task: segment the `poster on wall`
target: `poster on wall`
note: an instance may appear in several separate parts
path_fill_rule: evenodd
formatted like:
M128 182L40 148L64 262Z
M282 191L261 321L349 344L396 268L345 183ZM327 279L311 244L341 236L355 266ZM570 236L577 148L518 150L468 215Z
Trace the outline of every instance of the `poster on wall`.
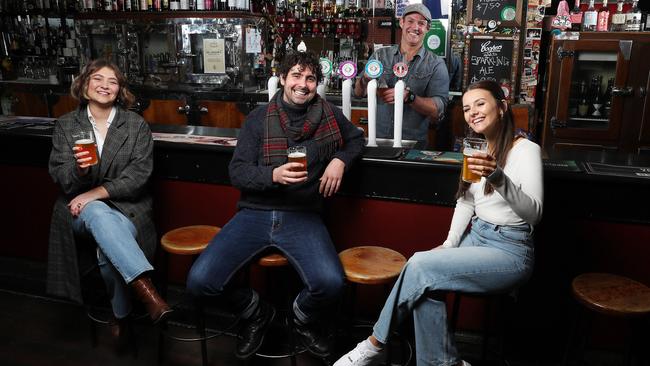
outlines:
M468 25L473 24L477 26L487 26L495 22L493 29L497 26L506 27L517 27L522 24L523 12L522 4L524 0L467 0L467 19Z
M429 10L431 14L432 19L447 19L448 17L450 0L396 0L396 17L401 17L403 14L405 8L410 4L421 3L425 5Z

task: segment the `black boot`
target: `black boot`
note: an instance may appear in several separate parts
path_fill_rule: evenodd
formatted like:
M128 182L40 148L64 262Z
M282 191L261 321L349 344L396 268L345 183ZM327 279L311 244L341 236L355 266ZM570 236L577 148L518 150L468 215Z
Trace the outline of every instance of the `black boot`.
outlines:
M240 359L246 359L255 354L262 344L264 339L265 334L275 315L275 310L270 304L260 301L257 311L248 319L242 320L243 322L239 332L239 337L236 348L236 357Z
M330 355L332 347L331 340L327 331L327 327L323 325L320 326L316 323L305 324L294 317L294 329L300 341L310 353L318 357L325 358Z

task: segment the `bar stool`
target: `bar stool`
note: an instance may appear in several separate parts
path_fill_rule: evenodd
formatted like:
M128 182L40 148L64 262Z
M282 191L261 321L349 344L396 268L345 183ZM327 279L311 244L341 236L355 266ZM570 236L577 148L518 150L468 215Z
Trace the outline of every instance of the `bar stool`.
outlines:
M161 241L161 246L164 251L164 263L163 270L166 271L170 254L195 256L201 253L207 246L213 237L218 234L221 229L215 226L200 225L182 227L169 231L162 236ZM208 336L205 328L205 319L203 309L200 305L195 304L195 310L197 337L187 337L174 335L168 332L165 324L159 336L159 362L162 362L164 354L164 338L168 337L174 340L187 342L198 341L201 343L202 364L205 366L208 364L207 347L207 340L223 334L222 332L217 332ZM179 304L175 304L174 308L178 309Z
M97 262L80 272L80 278L82 289L83 306L89 321L91 337L90 338L92 347L96 348L99 342L98 337L98 326L110 326L113 319L112 309L110 303L106 290L97 290L104 289L105 285L101 276ZM127 339L129 347L133 357L137 359L138 355L138 345L134 330L134 321L147 317L147 313L134 317L130 316L127 320Z
M262 256L256 263L265 269L276 268L280 271L281 281L275 281L271 291L275 298L274 305L278 310L278 314L284 315L275 318L281 321L280 326L272 326L269 330L265 338L265 342L255 356L263 358L277 359L282 358L291 358L291 364L296 366L296 355L304 352L305 348L297 345L295 339L293 331L292 306L293 297L289 283L289 261L284 255L277 253L273 253ZM284 292L281 296L277 296L280 292Z
M563 365L567 365L570 360L572 346L580 326L580 318L588 309L593 313L624 319L628 322L629 330L625 344L624 364L629 365L631 361L634 320L650 315L650 288L641 283L623 276L605 273L583 273L574 278L572 282L572 293L574 298L581 306L578 310L578 315L574 320L573 327L564 357ZM581 358L586 336L582 334L582 340L580 348Z
M406 262L406 258L401 254L391 249L378 246L360 246L347 249L339 253L339 257L345 273L346 278L351 285L351 291L350 302L353 307L356 300L356 289L357 285L379 285L390 286L399 275ZM402 338L396 331L392 336L393 339L398 338L402 349L402 353L407 355L402 365L409 364L412 354L411 344L407 340ZM388 360L388 364L392 366L391 347L386 347ZM371 327L371 324L357 324L358 327Z
M96 348L99 343L98 331L99 327L106 327L110 326L113 319L113 314L109 296L105 283L101 275L97 258L97 245L92 237L78 236L75 240L79 271L79 277L81 288L82 303L86 316L89 321L91 347ZM134 322L146 317L147 314L129 316L127 320L127 341L133 358L138 358L138 344L134 329ZM117 349L120 351L126 350L124 349Z
M515 298L516 289L508 293L497 293L493 294L453 292L453 302L449 329L451 334L455 334L458 324L461 300L463 298L469 298L481 300L484 304L484 314L482 328L482 337L480 365L486 364L489 339L492 333L491 320L491 311L495 306L497 309L497 325L498 327L496 336L497 340L497 365L506 365L505 356L505 346L506 324L508 321L508 312L507 305L512 304Z

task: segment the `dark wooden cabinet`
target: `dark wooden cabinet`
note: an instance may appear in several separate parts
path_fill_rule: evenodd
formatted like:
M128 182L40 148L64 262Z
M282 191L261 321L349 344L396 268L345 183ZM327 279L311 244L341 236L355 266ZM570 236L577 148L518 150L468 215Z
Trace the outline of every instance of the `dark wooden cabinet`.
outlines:
M570 149L615 150L626 152L634 152L650 149L650 128L648 118L650 107L648 103L647 90L650 85L650 63L647 59L650 54L650 32L626 33L606 33L582 32L579 40L568 40L554 39L550 48L548 81L545 98L543 141L545 148L552 150Z

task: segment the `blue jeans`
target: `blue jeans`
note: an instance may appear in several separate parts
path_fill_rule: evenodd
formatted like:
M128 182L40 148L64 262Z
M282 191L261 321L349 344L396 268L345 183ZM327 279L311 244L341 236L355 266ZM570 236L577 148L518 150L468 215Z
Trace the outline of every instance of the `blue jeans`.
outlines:
M119 211L102 201L92 201L85 206L78 217L73 219L73 229L76 235L93 237L97 245L97 256L100 272L107 288L115 317L119 319L126 317L131 312L131 302L128 284L141 274L153 269L136 241L137 231L132 222Z
M396 282L373 329L373 334L381 343L386 343L392 329L398 325L412 312L415 326L416 350L417 365L434 365L441 366L454 365L460 361L453 338L453 334L449 334L445 302L426 296L435 291L455 291L475 293L505 293L517 287L526 281L532 273L534 258L532 231L529 225L513 226L499 226L474 218L472 222L471 231L463 237L458 248L438 249L415 253L407 262Z
M295 299L293 305L294 314L300 321L307 323L318 320L338 298L344 287L344 277L342 267L327 230L318 214L305 212L277 211L268 211L249 209L241 209L212 240L193 265L187 278L187 290L195 297L209 296L216 297L221 304L245 319L251 316L257 308L259 300L258 295L250 288L231 290L224 288L237 271L266 249L274 247L281 251L296 270L305 286Z

